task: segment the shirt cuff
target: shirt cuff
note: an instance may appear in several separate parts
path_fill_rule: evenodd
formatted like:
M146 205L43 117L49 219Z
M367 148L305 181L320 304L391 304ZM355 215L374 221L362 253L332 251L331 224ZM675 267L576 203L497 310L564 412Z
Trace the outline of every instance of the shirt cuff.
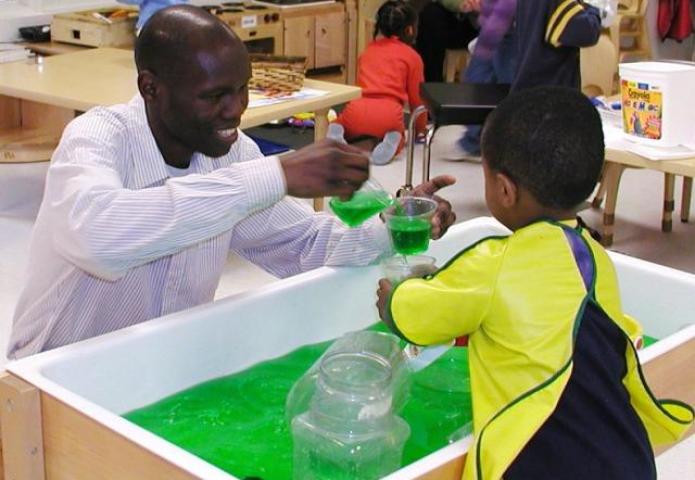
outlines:
M251 161L238 163L236 166L242 170L242 177L247 189L248 196L249 208L253 210L264 208L269 206L281 200L286 194L286 185L283 171L278 156L270 156Z

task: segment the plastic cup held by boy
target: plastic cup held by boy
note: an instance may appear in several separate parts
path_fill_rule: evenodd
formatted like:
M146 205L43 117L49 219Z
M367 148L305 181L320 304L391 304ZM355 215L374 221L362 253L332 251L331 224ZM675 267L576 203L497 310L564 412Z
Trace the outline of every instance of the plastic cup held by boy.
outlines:
M381 265L384 276L394 285L408 278L413 278L422 277L436 271L435 258L430 256L420 255L406 257L402 256L389 257L381 261Z
M391 238L394 250L403 255L411 255L427 251L431 234L431 219L437 209L437 203L429 198L408 196L397 198L392 205L383 212Z

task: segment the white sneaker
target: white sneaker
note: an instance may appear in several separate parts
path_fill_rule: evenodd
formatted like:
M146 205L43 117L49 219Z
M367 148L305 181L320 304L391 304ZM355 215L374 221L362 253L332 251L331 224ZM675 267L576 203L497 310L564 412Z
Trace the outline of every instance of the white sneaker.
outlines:
M370 158L371 163L375 165L386 165L392 160L395 155L401 140L401 133L396 131L388 131L385 135L383 139L372 151Z

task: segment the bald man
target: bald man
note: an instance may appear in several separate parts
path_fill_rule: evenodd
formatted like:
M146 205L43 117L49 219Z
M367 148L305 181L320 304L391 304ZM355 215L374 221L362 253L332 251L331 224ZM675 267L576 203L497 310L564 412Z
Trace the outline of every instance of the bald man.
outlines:
M49 167L45 194L32 235L28 278L16 309L8 353L10 358L21 357L109 332L212 300L229 252L233 251L281 278L324 265L367 265L391 250L385 227L377 218L349 230L329 214L313 212L306 204L290 197L347 196L368 178L369 159L360 150L328 139L281 157L263 157L256 145L237 128L248 103L247 84L251 74L248 54L242 42L226 25L200 8L183 5L162 9L150 18L137 39L135 52L139 93L127 104L92 109L69 123ZM433 225L433 237L439 237L454 220L449 203L441 200ZM454 181L451 177L439 177L419 187L420 193L431 194Z

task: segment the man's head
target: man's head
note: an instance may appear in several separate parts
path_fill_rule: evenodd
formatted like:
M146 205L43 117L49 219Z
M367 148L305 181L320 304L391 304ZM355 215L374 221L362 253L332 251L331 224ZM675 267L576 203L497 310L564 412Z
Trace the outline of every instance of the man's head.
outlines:
M534 204L538 212L515 211L515 217L522 219L526 212L530 216L552 212L566 213L572 211L592 193L600 174L604 157L604 142L601 122L597 111L583 94L573 89L557 87L540 87L515 93L503 101L489 117L486 123L481 143L486 181L486 200L492 213L506 224L515 224L513 220L505 222L506 209L519 208L518 200L526 194L529 198L527 203L521 202L525 210L534 210L528 206Z
M226 154L237 138L237 130L241 116L248 104L247 84L251 74L249 58L245 46L232 30L218 19L201 8L185 5L180 5L160 10L148 20L137 39L135 49L135 57L138 73L138 88L146 103L149 124L167 163L187 166L193 152L197 151L209 156L216 157Z

